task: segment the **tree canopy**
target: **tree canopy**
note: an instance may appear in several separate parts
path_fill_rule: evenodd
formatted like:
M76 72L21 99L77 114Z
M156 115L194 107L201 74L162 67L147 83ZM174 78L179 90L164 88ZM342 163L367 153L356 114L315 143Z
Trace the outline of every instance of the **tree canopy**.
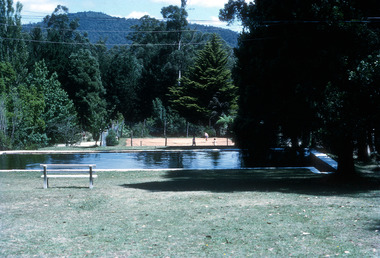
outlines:
M186 76L182 77L179 84L170 88L171 100L173 106L180 114L191 122L196 123L212 123L213 126L220 116L229 114L235 100L235 89L232 82L231 73L227 66L228 62L228 54L223 47L219 38L214 34L204 48L198 52L194 65L190 67Z
M260 0L248 3L242 0L234 1L230 0L220 12L220 18L227 21L240 20L244 27L236 53L238 61L237 70L237 81L240 96L239 111L235 126L237 139L241 146L249 148L252 152L265 150L277 144L279 133L292 139L292 148L307 147L317 139L321 141L323 146L330 149L340 157L338 171L343 174L352 174L354 170L352 157L355 143L359 140L358 136L360 125L359 121L351 112L354 106L358 108L362 117L366 117L365 105L353 102L353 97L357 89L351 87L349 71L355 69L361 61L379 49L379 30L368 22L368 15L379 9L378 1L294 1ZM377 81L374 85L379 85Z
M163 21L147 16L141 18L130 30L126 44L110 48L106 38L99 38L96 44L90 42L87 33L79 30L80 20L70 14L67 7L58 5L51 15L47 15L40 24L30 25L24 31L21 25L21 16L22 4L14 4L12 0L1 0L0 5L0 43L0 137L2 149L23 148L37 148L51 144L64 143L68 144L75 143L85 132L97 140L101 132L112 126L113 121L123 120L128 126L127 131L131 132L137 128L142 128L142 132L148 131L152 134L163 132L175 135L185 135L191 126L173 110L169 102L169 88L178 84L178 79L193 64L197 51L204 46L211 35L190 29L187 20L186 1L182 1L180 7L172 5L162 8ZM214 106L219 107L222 100L217 99ZM166 115L159 115L158 109Z

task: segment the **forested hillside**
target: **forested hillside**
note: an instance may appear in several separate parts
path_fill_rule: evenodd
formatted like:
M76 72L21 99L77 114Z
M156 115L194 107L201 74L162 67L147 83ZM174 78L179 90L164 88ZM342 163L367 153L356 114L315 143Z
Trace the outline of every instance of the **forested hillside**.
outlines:
M134 29L131 27L140 25L141 21L138 19L129 19L114 17L103 13L90 11L88 12L69 13L68 16L70 20L78 19L79 23L79 26L77 30L87 34L91 43L95 43L101 40L106 40L106 44L110 47L122 44L130 44L132 41L126 38ZM217 27L197 24L189 24L189 29L198 33L215 33L217 34L232 47L236 47L237 43L238 33L234 31ZM35 24L28 24L23 26L25 31L29 31L36 26L43 26L42 22Z
M52 14L45 17L41 23L22 27L21 5L17 4L14 9L11 0L5 9L0 9L0 24L6 24L0 27L0 149L31 149L59 143L73 144L85 133L95 140L99 139L99 133L124 124L124 135L141 137L150 135L171 136L200 135L208 130L210 136L227 132L232 117L236 112L236 91L232 81L231 71L234 61L233 50L219 35L192 29L187 21L187 13L185 8L171 5L161 9L162 19L145 16L137 20L130 20L115 18L99 13L69 14L67 7L59 5ZM4 7L4 0L0 0L0 7Z

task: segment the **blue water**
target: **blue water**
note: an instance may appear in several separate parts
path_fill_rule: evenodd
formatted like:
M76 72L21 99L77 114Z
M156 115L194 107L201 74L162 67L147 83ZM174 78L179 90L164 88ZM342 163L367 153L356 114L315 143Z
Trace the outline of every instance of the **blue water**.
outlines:
M202 150L200 151L150 151L140 152L118 153L97 153L75 154L12 154L0 155L0 170L21 169L40 169L40 164L96 164L96 169L144 169L175 168L198 169L232 169L244 167L240 150Z

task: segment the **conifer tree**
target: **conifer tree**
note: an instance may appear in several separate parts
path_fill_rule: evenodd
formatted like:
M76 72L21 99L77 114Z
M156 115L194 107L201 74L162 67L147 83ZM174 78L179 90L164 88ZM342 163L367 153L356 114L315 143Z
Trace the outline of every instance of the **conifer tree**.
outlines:
M232 82L230 69L228 69L228 56L227 52L223 47L222 43L219 37L214 34L202 50L200 50L193 66L189 70L187 74L180 79L180 84L170 88L171 100L173 107L177 111L190 122L206 124L210 123L214 124L221 115L229 115L231 106L235 100L235 88Z

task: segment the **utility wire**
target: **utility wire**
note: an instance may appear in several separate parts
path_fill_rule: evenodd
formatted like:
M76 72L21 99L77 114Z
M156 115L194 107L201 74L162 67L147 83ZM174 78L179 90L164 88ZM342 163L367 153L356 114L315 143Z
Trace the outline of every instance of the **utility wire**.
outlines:
M178 46L178 43L156 43L152 44L148 43L144 44L134 43L116 44L108 43L101 44L97 43L83 42L85 43L77 42L66 42L50 41L36 40L30 39L10 38L4 37L0 37L0 42L1 40L14 41L19 41L35 43L48 44L54 44L71 45L75 45L102 46L106 45L111 46ZM188 43L185 45L205 45L208 43L206 42L203 42L199 43Z
M189 32L201 32L203 31L190 29L188 30L157 30L144 31L128 30L124 30L126 31L120 30L116 31L106 30L90 30L72 29L58 29L56 30L63 31L90 32L110 33L170 33ZM37 26L33 26L23 25L22 27L25 29L40 29L45 30L56 29L54 28ZM18 25L8 25L0 22L0 26L1 25L9 27L18 27Z
M195 29L175 30L151 30L147 31L129 30L119 30L115 31L109 30L91 30L71 29L59 29L57 30L64 31L70 31L75 32L73 31L82 32L88 32L109 33L169 33L190 32L209 32L222 30L225 28L210 28L203 30ZM22 25L23 29L31 29L29 30L36 29L40 28L38 29L44 30L46 31L50 29L55 29L53 28L40 26L36 26ZM0 26L13 27L18 27L18 25L11 25L4 23L0 23Z

